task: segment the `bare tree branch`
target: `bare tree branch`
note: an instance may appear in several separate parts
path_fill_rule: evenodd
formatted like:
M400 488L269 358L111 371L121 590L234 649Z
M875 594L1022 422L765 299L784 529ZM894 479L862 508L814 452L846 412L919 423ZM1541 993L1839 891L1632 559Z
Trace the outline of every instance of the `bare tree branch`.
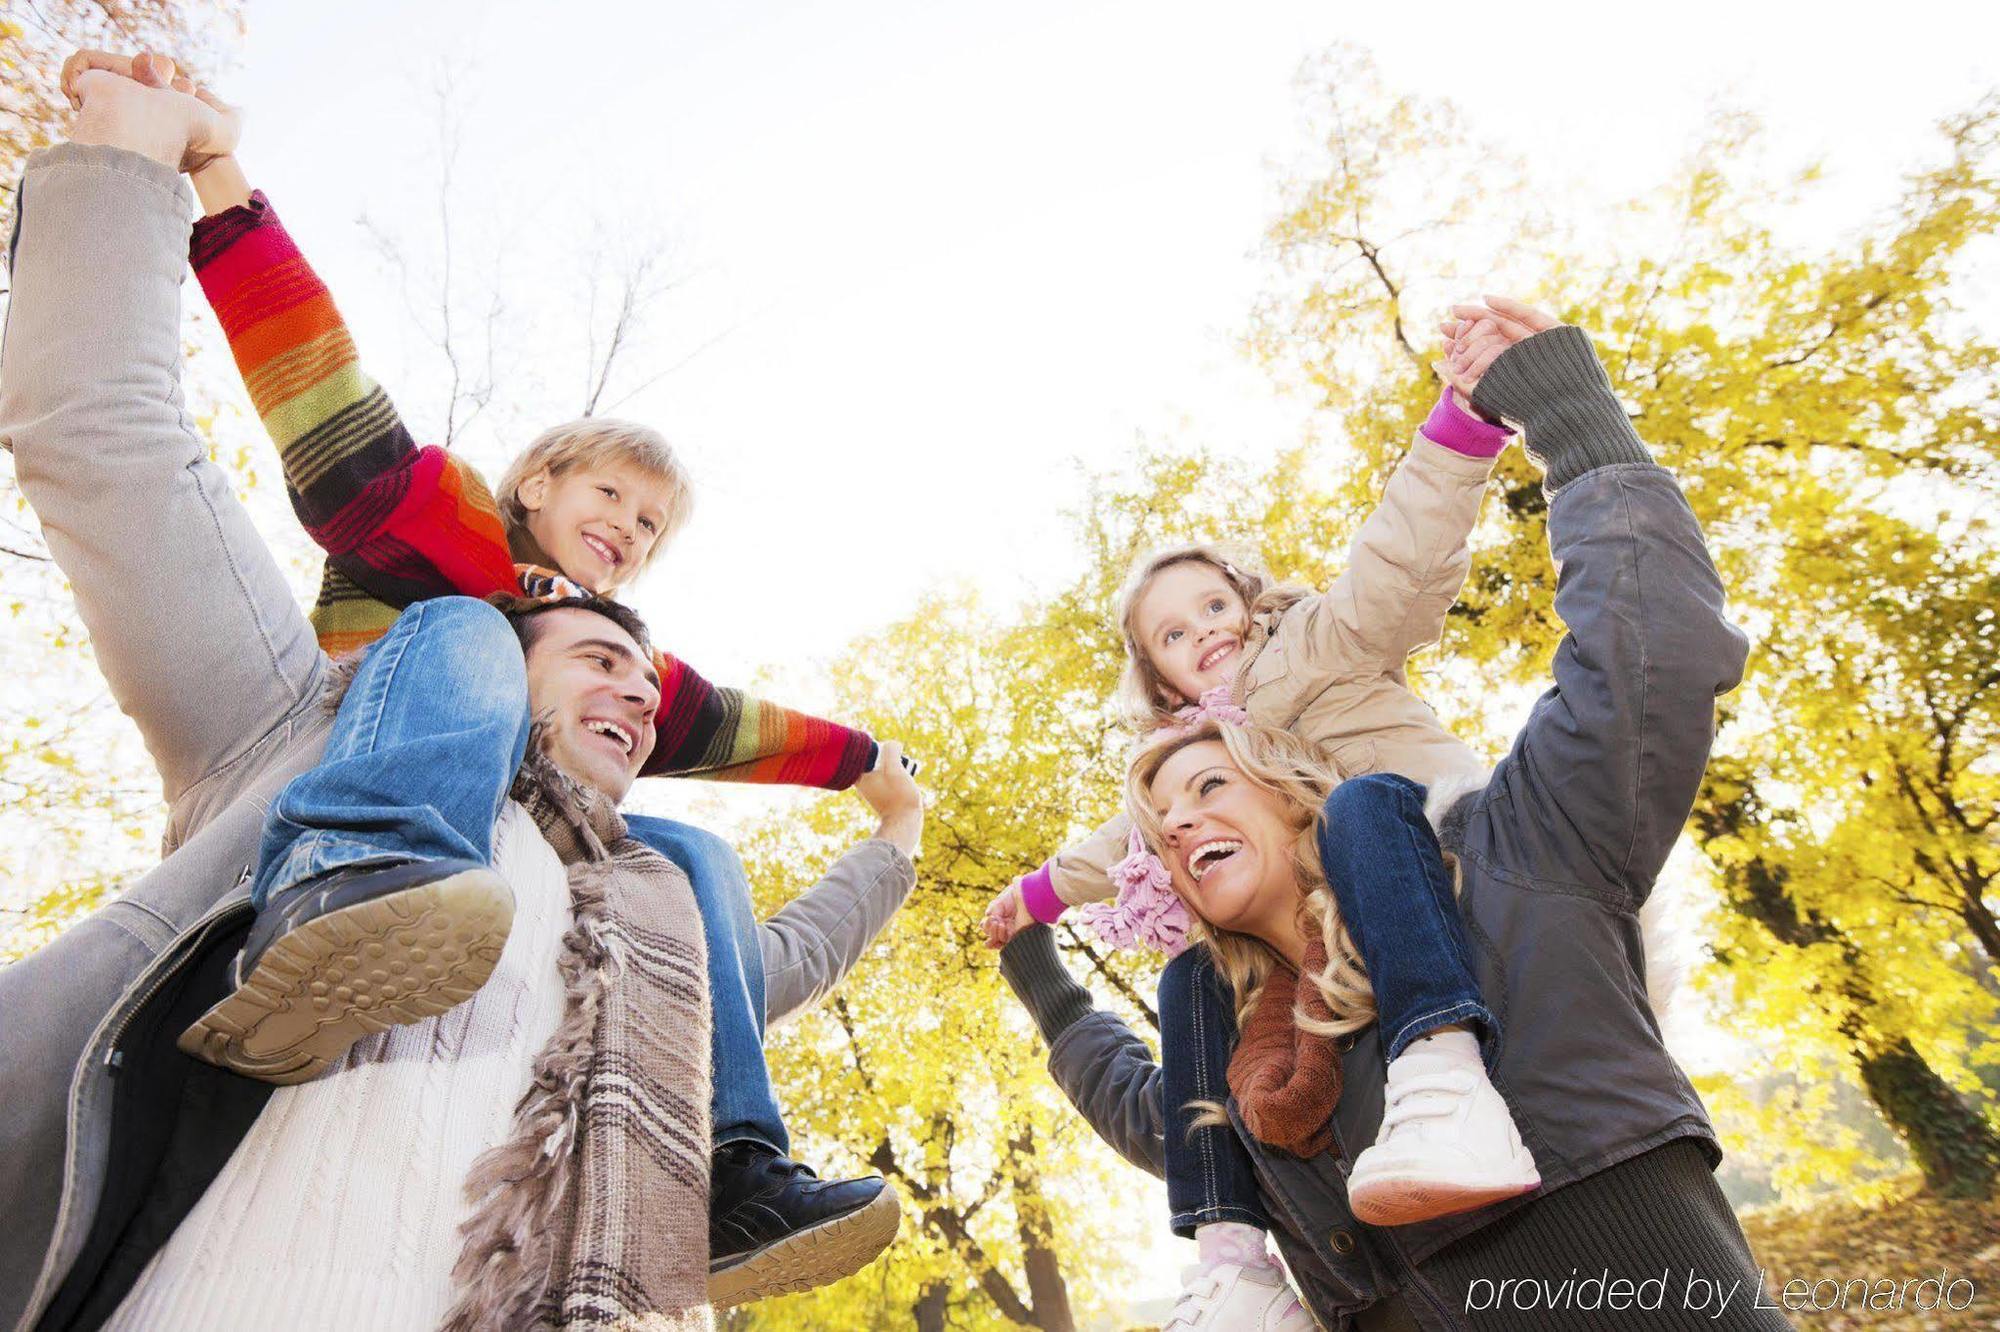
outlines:
M585 379L586 390L582 416L596 415L621 357L632 351L642 329L647 310L680 284L680 279L663 276L661 271L668 254L666 243L656 238L647 242L621 264L617 275L615 310L599 351L599 298L603 280L603 245L593 247L586 280L588 294ZM658 381L658 374L646 384Z
M458 69L448 63L439 66L431 90L436 118L438 165L434 210L438 243L438 277L434 291L413 292L412 265L402 240L364 214L357 219L379 255L396 275L399 293L417 329L445 360L447 384L442 444L448 448L493 401L499 384L495 369L496 333L507 306L495 283L489 286L490 297L471 319L476 332L466 331L459 290L459 252L463 241L454 211L458 164L464 141L464 119Z

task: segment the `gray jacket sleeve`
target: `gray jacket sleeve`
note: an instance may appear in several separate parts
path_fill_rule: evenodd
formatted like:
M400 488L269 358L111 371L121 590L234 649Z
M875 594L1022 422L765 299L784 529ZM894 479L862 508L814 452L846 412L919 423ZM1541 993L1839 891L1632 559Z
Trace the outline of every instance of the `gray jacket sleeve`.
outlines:
M757 926L764 966L767 1022L775 1026L819 1002L841 982L906 900L915 883L915 869L906 853L886 840L869 839L842 855L817 883Z
M1698 523L1670 473L1650 461L1581 330L1565 326L1529 338L1498 358L1476 396L1481 406L1523 424L1532 455L1544 462L1552 495L1547 530L1559 575L1554 608L1568 630L1553 658L1554 686L1540 698L1475 813L1501 860L1540 880L1633 909L1642 904L1688 818L1714 738L1715 698L1741 681L1748 651L1746 635L1726 617L1723 588Z
M1053 931L1037 924L1021 931L1001 952L1001 974L1030 1013L1051 1048L1048 1068L1059 1088L1098 1135L1129 1162L1159 1177L1165 1172L1160 1068L1146 1044L1115 1014L1095 1008L1089 991L1070 976L1055 948Z

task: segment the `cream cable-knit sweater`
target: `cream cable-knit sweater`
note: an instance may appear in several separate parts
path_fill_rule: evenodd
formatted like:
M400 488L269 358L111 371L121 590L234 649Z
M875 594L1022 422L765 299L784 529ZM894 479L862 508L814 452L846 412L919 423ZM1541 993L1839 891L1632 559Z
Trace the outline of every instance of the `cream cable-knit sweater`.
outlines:
M321 1079L276 1090L227 1165L148 1267L107 1326L114 1332L265 1332L269 1329L434 1329L452 1301L451 1269L460 1251L459 1225L471 1210L461 1188L472 1160L505 1138L516 1103L528 1087L533 1062L561 1022L564 994L556 962L570 918L567 871L520 805L508 803L495 830L494 866L515 890L516 913L509 940L493 975L474 997L444 1015L364 1039Z

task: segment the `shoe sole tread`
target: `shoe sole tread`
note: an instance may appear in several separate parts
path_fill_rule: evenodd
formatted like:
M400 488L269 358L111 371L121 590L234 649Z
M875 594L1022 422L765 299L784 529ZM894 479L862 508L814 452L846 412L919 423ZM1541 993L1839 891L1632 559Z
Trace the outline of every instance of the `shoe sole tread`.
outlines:
M241 985L184 1031L176 1044L183 1052L243 1075L281 1086L313 1080L363 1037L446 1013L480 989L496 967L512 923L515 902L505 883L488 869L464 872L348 906L298 925L270 945Z
M1391 1174L1356 1182L1349 1177L1350 1209L1358 1221L1375 1226L1405 1225L1454 1215L1525 1194L1540 1186L1539 1174L1531 1178L1495 1179L1485 1183L1452 1182L1408 1174Z
M824 1286L858 1272L885 1251L900 1229L901 1207L893 1188L887 1186L875 1199L855 1210L783 1238L710 1275L708 1288L711 1305L719 1310L782 1294L799 1293Z

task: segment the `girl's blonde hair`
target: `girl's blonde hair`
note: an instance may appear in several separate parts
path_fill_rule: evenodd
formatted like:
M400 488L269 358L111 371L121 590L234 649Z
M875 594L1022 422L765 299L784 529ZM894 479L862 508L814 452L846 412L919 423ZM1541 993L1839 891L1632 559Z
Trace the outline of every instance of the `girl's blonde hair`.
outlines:
M1322 939L1328 959L1324 969L1303 978L1317 989L1332 1017L1322 1020L1306 1016L1302 1004L1293 1011L1299 1029L1320 1037L1339 1038L1368 1026L1377 1017L1372 991L1359 950L1343 921L1321 865L1317 844L1325 799L1339 779L1337 770L1319 748L1290 732L1274 728L1205 720L1186 730L1162 732L1135 751L1127 779L1127 808L1148 846L1164 858L1164 831L1151 794L1151 783L1167 760L1186 747L1209 740L1221 743L1246 782L1279 798L1287 822L1297 829L1291 857L1297 891L1297 922L1302 933ZM1190 941L1207 943L1217 972L1233 996L1239 1029L1244 1024L1279 957L1269 944L1254 936L1217 927L1205 921L1177 878L1173 886L1191 916ZM1220 1104L1199 1101L1196 1126L1228 1123Z
M1136 622L1137 605L1154 580L1165 570L1181 565L1200 564L1214 569L1242 600L1250 616L1286 608L1309 593L1306 588L1277 584L1266 571L1239 553L1214 543L1189 543L1160 548L1134 561L1117 597L1116 614L1127 656L1117 690L1117 701L1122 717L1138 731L1147 732L1174 722L1174 710L1196 700L1180 699L1158 672L1138 637Z
M527 527L528 513L519 498L519 488L526 479L545 468L552 479L574 469L608 463L625 463L644 471L665 483L660 531L633 575L644 569L690 519L693 503L692 480L672 446L656 431L644 425L611 418L587 417L546 429L509 463L500 480L497 498L500 514L510 535Z

